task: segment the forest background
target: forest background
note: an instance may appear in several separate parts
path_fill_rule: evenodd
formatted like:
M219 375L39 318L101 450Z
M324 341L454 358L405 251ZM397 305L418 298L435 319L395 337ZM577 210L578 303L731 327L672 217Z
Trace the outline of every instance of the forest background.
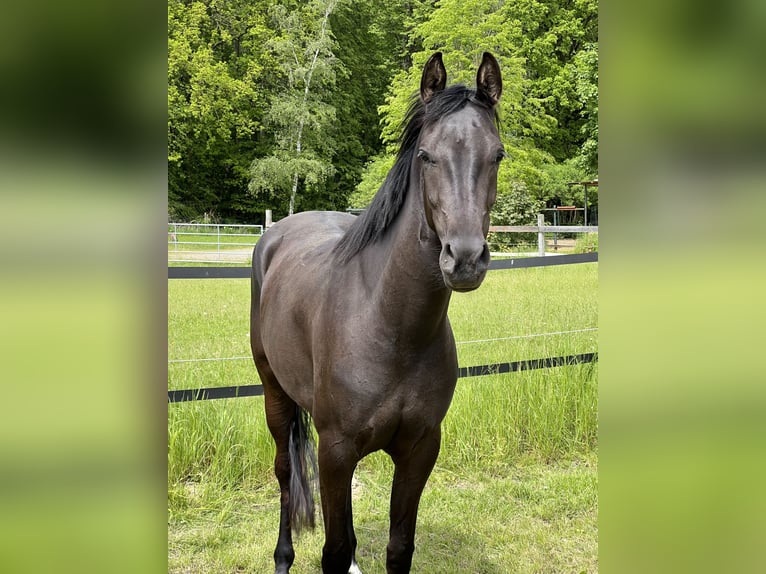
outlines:
M272 209L276 220L294 211L366 207L394 160L400 123L412 96L417 90L423 64L434 51L443 51L449 81L471 85L483 51L494 53L501 65L505 90L500 105L501 137L510 156L499 176L497 205L493 212L493 224L531 224L542 207L583 204L583 191L566 183L597 178L598 148L598 6L596 0L518 0L513 2L478 0L310 0L168 0L168 220L173 221L263 223L265 209ZM596 190L589 191L588 206L597 206Z

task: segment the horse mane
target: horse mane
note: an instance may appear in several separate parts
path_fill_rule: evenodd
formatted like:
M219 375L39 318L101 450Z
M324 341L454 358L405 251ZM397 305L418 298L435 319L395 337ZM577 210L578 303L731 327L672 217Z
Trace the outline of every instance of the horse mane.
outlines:
M400 212L408 192L410 167L417 152L417 143L422 130L442 118L463 108L469 101L491 113L494 121L498 125L498 113L482 98L477 96L476 90L470 89L460 84L456 84L434 94L426 106L418 95L413 96L402 124L399 150L394 164L368 207L349 228L334 247L333 251L341 263L346 263L367 246L382 238Z

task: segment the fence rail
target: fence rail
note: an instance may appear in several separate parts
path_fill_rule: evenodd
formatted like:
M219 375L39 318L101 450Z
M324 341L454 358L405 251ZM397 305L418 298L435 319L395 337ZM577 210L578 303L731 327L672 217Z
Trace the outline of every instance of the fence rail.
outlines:
M581 226L559 225L544 225L544 214L538 214L537 219L537 225L507 226L491 226L488 231L498 233L536 233L538 236L538 246L537 255L541 257L545 256L545 250L546 246L545 233L554 233L554 245L557 250L557 233L598 233L598 226Z
M542 369L596 362L598 361L598 352L581 354L493 364L462 367L458 368L458 378L475 377L504 374L520 371ZM168 403L175 403L192 401L259 396L263 395L263 385L244 385L240 386L214 387L207 388L168 390Z
M598 226L580 226L558 225L527 225L523 226L490 226L489 232L504 232L547 233L581 233L598 232Z
M460 367L458 373L459 378L511 373L519 371L552 368L567 365L598 362L598 352L573 355L516 361L494 364ZM254 396L260 396L264 393L261 385L244 385L238 386L173 390L168 390L168 403ZM504 269L594 262L598 262L598 252L578 254L493 260L490 265L490 269ZM168 267L168 279L230 278L243 279L250 278L251 271L250 267ZM213 360L249 359L249 357L232 357L220 359L202 359Z
M490 263L489 270L511 269L594 262L598 262L598 252L561 255L549 255L542 257L525 257L498 259L493 259ZM168 267L168 279L249 279L251 275L251 267L236 266L238 267Z
M252 254L252 250L259 237L263 235L264 229L263 225L172 223L168 224L168 263L248 263ZM489 231L496 233L534 233L538 235L537 256L545 256L545 234L554 233L554 244L559 233L598 233L598 226L544 225L543 214L538 216L538 225L506 226L491 226Z
M247 263L258 238L263 234L263 225L229 224L210 224L176 223L170 222L168 226L168 263L217 263L221 262L234 263Z
M263 226L258 225L248 226L243 225L235 226L170 223L169 228L169 262L205 262L207 259L171 259L171 253L183 253L183 250L172 250L170 245L215 245L216 251L206 253L219 256L210 262L240 262L222 258L221 254L243 245L248 248L242 262L247 261L257 239L263 232ZM538 257L516 257L491 260L490 270L534 267L593 262L598 262L598 252L594 252L553 256L545 254L545 233L579 233L598 232L598 226L544 226L541 214L537 226L492 226L489 231L496 232L538 233ZM458 377L471 377L594 362L598 360L598 353L583 354L465 367L459 369ZM168 403L263 395L262 385L243 385L245 386L168 390ZM168 279L250 279L251 267L168 267ZM215 243L203 241L177 241L179 236L216 237ZM221 227L248 228L255 232L246 233L221 233ZM256 238L252 243L231 242L225 238L244 236ZM198 231L210 227L215 228L215 232ZM187 230L178 232L178 228Z

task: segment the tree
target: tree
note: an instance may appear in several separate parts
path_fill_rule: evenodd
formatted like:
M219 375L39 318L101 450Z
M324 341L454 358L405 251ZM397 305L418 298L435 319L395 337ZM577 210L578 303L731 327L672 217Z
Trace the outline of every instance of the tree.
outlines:
M575 61L579 53L598 41L598 0L517 0L504 3L503 9L509 28L509 46L517 56L523 59L526 83L524 104L539 106L543 113L555 119L555 129L545 132L530 133L535 147L551 155L556 162L562 162L578 154L583 141L582 128L587 119L582 113L583 105L578 93L576 66Z
M274 137L274 148L269 155L254 160L251 164L249 190L256 195L266 196L273 201L283 203L286 198L288 215L294 213L299 184L309 188L323 182L335 172L331 160L335 146L332 130L335 118L335 107L326 102L335 84L338 63L333 52L333 41L330 31L330 17L338 0L314 0L301 9L288 10L284 5L273 6L271 14L280 34L268 43L281 71L282 89L272 98L266 121Z
M327 181L323 190L325 202L318 206L342 209L349 204L349 197L360 182L365 164L382 150L377 108L383 102L391 76L400 70L406 58L407 26L411 6L420 3L409 0L394 0L383 2L376 0L356 0L352 2L341 2L331 16L333 34L336 41L334 52L343 65L343 70L338 74L335 89L330 100L336 111L335 134L336 147L332 162L335 169L335 176Z
M388 163L396 147L399 127L412 94L417 90L420 69L428 56L435 51L442 51L450 80L471 85L482 51L490 51L498 58L503 72L504 90L500 104L501 136L511 160L503 164L498 179L499 198L508 193L527 194L538 204L549 199L550 191L546 186L551 180L551 168L584 154L578 173L586 176L585 164L594 165L592 158L597 156L597 74L592 73L597 65L597 6L595 0L518 0L514 2L485 2L481 0L443 0L413 30L412 35L420 48L412 54L413 65L395 76L384 105L380 106L383 139L387 147L386 152L369 164L354 199L360 200L371 189L377 189L385 175L379 167ZM513 205L521 206L523 201L513 201Z
M581 130L585 140L577 157L578 164L585 173L588 180L598 176L598 43L593 43L585 46L585 48L577 54L574 60L575 66L576 90L583 107L581 113L584 120Z
M413 66L395 75L385 104L379 107L383 126L382 137L387 147L386 154L390 156L396 152L399 127L413 94L417 92L422 67L428 57L435 51L442 51L450 81L472 85L484 50L491 52L498 58L502 69L504 88L499 107L501 122L501 137L513 162L501 169L499 184L499 194L509 190L511 181L524 181L529 189L539 189L543 178L540 166L550 159L548 155L534 146L534 137L542 137L555 130L555 119L545 114L541 106L531 101L524 89L528 82L524 74L524 60L514 53L505 4L488 3L481 0L444 0L412 31L422 49L412 55ZM376 158L359 187L371 188L380 186L380 170L373 169L386 162L385 158Z
M544 207L544 203L534 198L523 183L517 181L511 183L509 189L503 194L498 196L497 201L491 213L491 225L535 225L537 216ZM535 234L521 233L490 233L488 240L492 250L506 250L511 247L534 241Z
M262 48L270 34L264 18L264 1L236 0L169 0L168 9L168 199L169 217L188 221L204 213L216 213L226 217L251 215L260 208L243 196L247 183L247 169L258 144L258 133L267 98L270 57Z
M504 93L500 104L501 136L511 157L499 173L499 195L511 192L513 184L536 201L549 201L564 194L564 179L581 180L597 178L598 144L598 37L596 0L517 0L513 2L487 2L483 0L310 0L206 0L168 0L168 216L190 221L206 213L223 220L259 222L268 207L279 215L306 209L344 209L350 201L358 207L379 188L396 151L398 130L411 94L417 91L421 67L431 53L442 50L451 80L471 85L483 51L491 51L499 59L504 75Z

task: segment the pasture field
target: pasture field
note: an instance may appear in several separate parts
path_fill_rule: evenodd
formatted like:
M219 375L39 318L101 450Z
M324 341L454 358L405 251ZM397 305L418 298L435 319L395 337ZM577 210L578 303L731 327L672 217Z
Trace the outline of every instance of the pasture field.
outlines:
M187 232L180 232L176 235L177 241L173 240L170 233L168 237L168 247L181 250L184 249L193 250L195 249L215 247L219 245L223 248L243 248L248 247L253 248L261 236L256 234L238 234L240 235L227 234L203 233L196 234Z
M421 501L413 573L597 572L597 364L588 364L491 376L459 379L453 403L444 421L441 455ZM272 473L273 445L264 420L262 397L168 404L168 438L169 572L266 572L273 569L272 556L278 524L278 488ZM597 332L597 322L597 263L488 272L484 285L474 293L453 295L449 314L458 344L460 367L597 351ZM168 282L169 332L169 389L252 384L259 381L249 353L249 280L172 280ZM360 566L365 573L384 572L388 504L392 467L386 455L377 453L361 461L355 477L355 518ZM322 541L321 526L297 540L294 573L318 572ZM199 358L229 358L221 361L173 362Z

